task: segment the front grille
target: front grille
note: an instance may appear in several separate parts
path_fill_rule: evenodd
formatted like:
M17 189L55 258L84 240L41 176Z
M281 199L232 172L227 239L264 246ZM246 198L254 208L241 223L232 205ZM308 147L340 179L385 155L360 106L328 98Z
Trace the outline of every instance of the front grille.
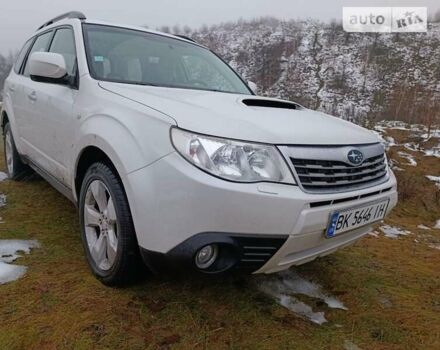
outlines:
M291 162L294 167L300 182L304 189L313 191L328 190L339 190L347 188L360 187L364 187L370 184L378 181L386 176L387 172L387 167L384 153L365 159L363 163L359 166L353 166L345 162L333 160L299 159L290 157Z

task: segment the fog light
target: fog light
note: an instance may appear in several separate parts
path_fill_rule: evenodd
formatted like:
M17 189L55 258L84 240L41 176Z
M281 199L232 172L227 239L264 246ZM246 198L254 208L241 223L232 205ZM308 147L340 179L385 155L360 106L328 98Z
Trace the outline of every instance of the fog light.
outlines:
M208 245L201 248L197 253L195 258L195 262L196 266L200 269L206 269L210 267L214 262L217 258L218 254L218 249L217 245L213 244L212 245Z

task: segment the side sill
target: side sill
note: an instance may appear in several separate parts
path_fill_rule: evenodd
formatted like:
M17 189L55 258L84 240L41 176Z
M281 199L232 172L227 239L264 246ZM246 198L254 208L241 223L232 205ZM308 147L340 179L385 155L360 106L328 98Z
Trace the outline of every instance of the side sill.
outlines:
M44 179L59 192L72 202L76 207L77 203L73 195L72 189L68 187L61 182L45 170L40 167L33 162L27 157L25 156L21 156L21 157L26 164L27 164L37 173Z

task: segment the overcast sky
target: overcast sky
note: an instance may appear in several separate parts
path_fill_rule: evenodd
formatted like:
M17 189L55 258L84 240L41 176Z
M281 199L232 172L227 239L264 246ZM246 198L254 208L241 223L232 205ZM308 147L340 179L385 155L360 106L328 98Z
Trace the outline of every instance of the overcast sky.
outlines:
M172 26L176 24L198 27L204 24L213 24L241 18L251 18L265 16L272 16L288 19L306 18L310 17L324 20L337 19L341 18L343 6L428 6L428 15L433 13L440 8L440 0L313 0L165 0L77 0L71 1L49 0L0 0L0 52L4 54L11 50L18 50L24 42L36 29L39 25L53 17L67 11L76 10L82 11L90 18L134 25L146 25L153 29L164 25Z

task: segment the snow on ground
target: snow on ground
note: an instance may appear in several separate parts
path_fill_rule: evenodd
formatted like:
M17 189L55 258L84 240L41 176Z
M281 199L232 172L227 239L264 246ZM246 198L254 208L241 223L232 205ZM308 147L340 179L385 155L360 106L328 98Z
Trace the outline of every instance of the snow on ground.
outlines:
M437 221L434 227L436 229L440 229L440 219L438 220Z
M428 149L423 151L426 157L427 156L433 156L439 158L440 158L440 143L439 146L433 147L432 149Z
M383 138L386 144L386 147L396 146L397 144L394 138L390 136L384 136Z
M430 230L430 228L422 224L421 224L417 226L417 228L425 230Z
M393 146L397 146L398 145L393 137L389 136L383 135L384 129L379 128L375 127L376 130L373 130L373 132L381 141L384 146L387 150L391 147Z
M410 143L405 143L404 146L406 149L411 151L416 152L420 151L420 149L418 148L420 148L419 144L415 144L414 142L408 142Z
M429 247L435 249L440 250L440 244L430 244Z
M379 235L377 231L372 231L367 234L376 238L379 238Z
M349 340L345 340L344 343L344 350L361 350L356 344Z
M33 240L0 240L0 284L4 284L18 279L22 277L25 273L28 267L24 266L14 265L10 263L14 262L18 258L22 256L18 252L24 252L25 254L29 254L31 249L39 247L38 241Z
M430 180L434 182L435 182L435 184L440 190L440 176L436 176L429 175L425 176Z
M325 293L319 284L309 281L302 277L294 271L289 270L272 275L258 277L258 288L264 293L275 299L281 305L302 317L312 322L320 325L327 322L324 311L314 311L311 306L299 300L296 296L301 294L312 298L319 299L326 303L328 307L333 308L347 310L343 303L336 298Z
M440 138L440 129L432 129L428 135L427 131L428 131L427 127L419 124L408 124L398 121L381 121L374 126L373 132L378 135L384 145L387 149L392 146L399 146L391 136L385 136L387 129L401 130L410 131L413 138L417 138L418 142L409 142L402 145L409 150L415 152L423 152L425 156L432 156L440 158L440 143L436 146L426 149L419 141L425 142L433 138Z
M0 171L0 181L2 181L8 178L7 174L3 172Z
M395 239L402 235L405 236L411 233L410 231L401 229L401 228L388 225L384 225L379 228L382 231L386 237Z
M397 160L393 159L390 158L389 161L390 166L393 171L403 171L405 170L401 168L397 165L400 164Z
M398 154L400 157L405 159L409 162L405 165L416 166L417 166L417 162L416 161L412 155L405 152L399 151Z
M428 136L428 133L426 133L419 136L423 138L427 141L431 138L440 138L440 129L435 129L437 130L431 130L431 131Z

